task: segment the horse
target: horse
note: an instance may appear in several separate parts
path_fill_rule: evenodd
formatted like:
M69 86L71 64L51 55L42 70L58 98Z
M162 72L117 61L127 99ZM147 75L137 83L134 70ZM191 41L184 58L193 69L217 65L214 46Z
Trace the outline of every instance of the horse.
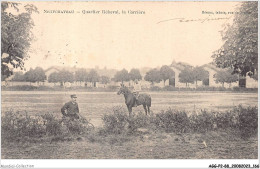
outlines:
M150 115L151 100L151 96L149 94L145 93L140 93L138 97L138 100L136 100L136 97L134 95L126 86L122 85L121 86L118 92L117 93L118 95L123 94L125 98L125 103L127 107L129 112L129 116L131 115L132 111L132 107L134 107L136 101L137 106L142 105L145 111L145 112L147 116L147 108Z

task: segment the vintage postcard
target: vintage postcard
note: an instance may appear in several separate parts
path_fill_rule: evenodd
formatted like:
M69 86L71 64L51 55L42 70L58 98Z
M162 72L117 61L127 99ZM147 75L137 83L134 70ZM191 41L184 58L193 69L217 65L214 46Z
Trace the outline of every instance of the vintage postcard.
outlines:
M203 1L199 2L187 1L132 2L112 1L108 2L46 1L1 1L1 162L1 168L95 168L115 167L178 168L259 168L258 143L258 1L219 1L215 2ZM57 158L64 160L56 162Z

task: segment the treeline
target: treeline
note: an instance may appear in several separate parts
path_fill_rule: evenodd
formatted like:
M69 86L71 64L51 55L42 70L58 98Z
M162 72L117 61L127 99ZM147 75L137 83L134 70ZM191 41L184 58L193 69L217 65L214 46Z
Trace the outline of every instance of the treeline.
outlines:
M102 84L107 84L111 82L111 81L124 83L125 82L135 81L139 81L143 79L149 82L153 85L162 81L164 82L164 87L167 80L175 80L175 73L169 66L165 65L158 69L154 68L146 72L145 76L143 78L139 69L131 69L129 72L125 69L116 72L113 78L107 76L103 76L99 75L95 69L91 69L90 72L83 68L79 69L74 72L69 71L64 69L58 72L51 73L48 77L48 83L60 83L61 87L67 82L74 83L72 82L77 82L81 84L84 83L86 87L88 82L92 83L92 86L96 87L96 83L98 82ZM180 83L185 83L187 88L191 84L196 84L197 87L197 81L202 81L204 85L208 85L209 73L201 67L186 66L180 73L178 77ZM28 82L34 83L45 82L47 79L47 77L44 70L39 67L34 68L36 69L31 69L25 73L20 72L16 72L13 77L11 81ZM222 83L223 87L225 82L226 83L230 84L234 82L238 81L238 75L232 74L232 70L222 69L224 70L218 71L215 75L215 79L217 83Z
M106 76L99 76L99 74L93 69L88 72L84 69L83 68L73 72L64 69L58 72L54 72L49 75L48 78L48 82L51 83L60 83L61 86L64 86L66 82L70 82L71 83L75 82L84 83L90 82L93 83L93 86L96 86L96 82L99 82L103 84L106 84L110 82L110 78ZM34 68L36 69L31 69L27 72L25 73L21 72L17 72L15 73L13 79L12 77L12 81L23 82L29 82L34 83L45 82L47 79L45 72L42 68L38 67Z

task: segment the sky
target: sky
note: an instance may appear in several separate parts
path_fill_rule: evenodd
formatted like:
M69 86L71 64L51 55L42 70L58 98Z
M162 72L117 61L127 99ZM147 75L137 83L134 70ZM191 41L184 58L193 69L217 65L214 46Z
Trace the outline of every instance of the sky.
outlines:
M198 66L212 62L212 53L216 50L220 48L223 43L221 36L221 32L225 23L232 23L232 15L227 12L234 12L239 2L30 2L38 8L39 12L32 15L35 25L32 31L35 37L30 48L30 58L25 63L26 68L39 66L45 69L51 66L73 66L86 68L103 67L118 69L126 68L128 71L132 68L151 67L156 67L164 65L170 65L173 60L180 62L185 62L194 66ZM87 11L94 10L109 10L114 11L118 10L121 14L84 14L83 10ZM74 14L47 13L43 11L57 10L74 10ZM146 14L128 14L128 10L135 11L142 11ZM126 11L126 15L122 13L122 10ZM215 12L222 12L220 15Z

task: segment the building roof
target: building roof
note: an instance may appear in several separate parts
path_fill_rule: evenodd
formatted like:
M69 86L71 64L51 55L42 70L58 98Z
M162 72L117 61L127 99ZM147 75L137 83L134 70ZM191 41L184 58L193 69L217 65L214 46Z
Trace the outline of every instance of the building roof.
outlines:
M193 67L187 63L183 62L178 62L178 63L174 61L173 61L171 65L169 66L171 67L175 67L173 68L177 69L181 71L185 69L187 67Z
M58 71L62 70L56 67L53 66L49 68L44 71L47 72L52 69L54 69Z
M214 63L208 63L210 64L205 64L200 67L205 68L207 68L217 72L223 69L218 68Z

